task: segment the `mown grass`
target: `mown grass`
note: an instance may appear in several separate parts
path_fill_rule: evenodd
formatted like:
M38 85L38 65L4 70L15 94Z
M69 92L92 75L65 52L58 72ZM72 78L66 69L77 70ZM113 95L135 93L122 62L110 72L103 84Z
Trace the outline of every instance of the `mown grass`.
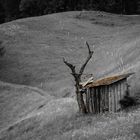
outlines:
M1 133L2 135L1 139L4 140L18 140L16 139L25 140L29 140L27 139L34 140L45 140L45 139L49 140L53 139L60 140L64 139L73 140L104 140L137 140L139 139L137 133L135 133L134 127L135 125L140 123L140 110L137 106L137 108L132 108L126 112L122 111L123 112L104 114L96 115L90 114L92 115L79 115L78 113L74 114L70 117L66 116L61 116L57 117L51 121L46 123L47 118L38 116L34 116L34 117L23 121L16 125L11 129L7 129L5 132Z

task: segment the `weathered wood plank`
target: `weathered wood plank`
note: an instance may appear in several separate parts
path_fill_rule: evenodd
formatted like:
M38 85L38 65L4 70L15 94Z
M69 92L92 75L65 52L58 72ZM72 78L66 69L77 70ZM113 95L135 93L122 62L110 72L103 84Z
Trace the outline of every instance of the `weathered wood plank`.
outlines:
M120 85L120 99L122 99L123 91L123 80L122 83Z
M93 113L93 96L94 92L92 91L95 89L91 88L90 89L90 95L91 107L91 113Z
M123 98L126 93L126 83L127 85L126 80L125 78L122 82L121 87L121 99L123 99Z
M109 86L109 96L110 108L110 112L114 111L112 110L113 108L113 102L112 97L113 99L112 92L112 86Z
M86 94L86 107L88 114L89 112L89 89L87 89Z
M108 110L109 112L109 86L106 86L105 99L106 97L105 104L105 110Z
M95 89L94 97L94 101L95 113L97 113L97 96L96 98L97 93L97 89L95 87L94 91Z
M94 103L94 113L96 113L96 88L94 88L94 101L93 99Z
M112 112L115 112L115 96L114 91L115 87L114 89L114 85L115 84L111 85L111 89L112 99Z
M104 94L103 107L103 112L107 111L106 110L107 102L107 94L109 97L109 93L107 87L108 86L104 86Z
M124 79L124 87L123 98L125 96L128 89L127 90L128 82L127 84L127 79Z
M114 98L115 96L114 100L115 104L114 112L117 112L118 104L118 87L117 89L118 83L117 83L115 84L114 85Z
M118 82L117 88L118 92L118 104L117 111L121 109L120 103L119 102L121 98L121 88L122 80L119 84Z
M93 106L93 113L95 113L95 108L94 103L95 97L94 99L95 89L93 88L92 100Z
M101 103L100 105L101 92L101 87L99 87L98 90L98 110L100 114L100 107Z
M103 107L104 94L104 88L105 87L101 86L100 93L100 111L102 114L103 111L103 109L104 105Z
M99 113L99 101L98 97L99 93L98 86L96 89L96 101L97 113Z
M98 113L98 88L96 88L96 113Z
M91 89L93 90L92 99L93 111L94 114L95 112L95 88Z
M95 104L96 96L96 91L94 87L94 92L93 99L94 109L94 113L96 113L96 108Z
M101 104L101 109L104 114L105 101L105 87L103 85L102 89L102 93Z
M100 99L101 93L100 95L101 89L101 87L99 87L98 90L98 111L100 114Z
M111 103L110 102L110 95L109 88L108 86L108 91L109 103L109 113L111 111L110 108Z
M111 86L112 88L111 92L112 96L112 112L115 112L115 91L114 84Z
M91 104L92 106L91 101L91 96L92 92L91 94L91 88L89 88L89 113L92 113Z
M118 111L117 110L117 91L118 93L117 88L117 84L118 83L114 84L114 112Z
M109 94L108 95L108 111L109 109ZM107 88L108 94L109 92L109 86L107 86Z

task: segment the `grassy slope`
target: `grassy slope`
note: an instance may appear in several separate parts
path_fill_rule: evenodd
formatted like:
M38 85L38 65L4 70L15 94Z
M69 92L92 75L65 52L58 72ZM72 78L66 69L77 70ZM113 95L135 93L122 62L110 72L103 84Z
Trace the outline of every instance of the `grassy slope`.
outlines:
M21 86L0 82L0 119L0 130L13 124L17 121L19 121L25 117L30 113L42 106L46 105L47 102L53 99L50 95L48 95L44 97L43 94L44 92L36 88L33 88L25 86Z
M4 110L3 112L6 118L0 118L4 124L2 122L3 127L4 128L0 130L0 139L3 140L18 140L18 139L22 140L37 139L35 140L43 139L43 136L46 140L50 136L50 140L55 133L55 132L59 131L59 127L63 126L63 122L70 120L71 117L74 116L78 109L77 108L77 104L75 100L71 98L57 99L54 100L48 99L44 101L38 101L36 96L32 94L32 100L26 97L26 104L23 103L24 101L21 102L22 106L18 103L15 101L10 101L8 102L15 103L14 107L10 105L12 113L6 108L7 114ZM35 100L37 101L33 104L32 102L33 98ZM24 95L25 93L27 91L24 91ZM16 109L13 108L16 107ZM21 97L21 92L20 95ZM18 105L15 104L17 103Z
M41 17L22 19L1 25L0 28L0 40L3 40L4 45L6 46L7 52L4 58L0 60L0 74L1 72L0 79L4 81L9 82L27 85L35 86L43 89L48 91L52 95L60 97L70 95L73 91L73 83L72 78L69 73L69 71L63 63L61 58L66 57L67 61L68 60L73 63L79 67L82 63L87 55L87 51L83 43L87 40L91 46L95 44L95 53L92 60L88 65L87 69L85 73L93 73L96 78L111 73L117 73L122 71L121 61L120 56L122 57L124 63L123 66L125 70L134 71L138 72L135 78L139 79L139 49L140 39L139 37L140 33L139 29L140 17L138 16L133 17L131 16L121 16L97 12L83 12L81 15L80 12L69 12L67 13L54 14L50 15ZM138 88L133 88L139 90L139 84L132 81L132 86ZM80 19L75 17L80 17Z
M137 129L133 129L134 125L139 123L140 111L139 109L126 113L111 114L103 116L90 116L86 117L82 116L76 116L77 106L74 99L68 98L54 100L46 93L60 97L70 95L73 91L73 83L68 70L62 61L63 56L78 66L83 62L87 52L84 45L84 41L87 40L91 45L95 44L95 51L94 58L90 62L86 71L86 73L93 73L96 78L108 74L118 73L122 71L134 71L137 73L128 81L132 84L132 89L135 93L139 91L139 58L139 46L140 42L139 33L140 35L139 27L140 17L119 16L110 14L95 12L83 12L81 15L80 12L70 12L66 13L56 14L41 17L31 18L19 20L4 24L0 26L0 38L6 47L7 51L5 57L0 60L1 73L0 77L3 81L27 85L39 87L48 92L45 92L36 88L24 86L17 86L1 82L0 91L1 95L0 100L2 100L0 106L2 113L0 120L1 131L0 132L0 139L5 140L26 140L31 139L35 140L44 139L50 140L54 139L58 140L65 139L92 139L102 140L106 139L115 140L113 139L122 140L136 140L138 139L134 133Z
M77 112L77 104L75 100L70 98L59 99L55 99L51 96L46 94L45 92L45 96L43 95L44 93L42 90L35 88L27 86L11 84L0 82L0 133L0 139L5 139L3 136L3 132L8 132L10 135L9 130L10 132L14 129L15 138L20 129L23 129L23 131L26 131L26 129L31 129L28 127L37 127L38 123L42 122L42 123L46 124L51 123L49 122L54 123L55 119L63 117L66 118L64 119L68 118ZM18 133L18 137L21 137L22 133ZM37 128L40 130L43 127L41 126ZM6 133L6 139L9 137ZM14 137L10 137L10 139L14 139ZM23 136L24 138L24 134L23 132Z
M46 105L45 111L38 113L38 115L33 116L29 118L25 119L19 123L17 123L1 132L0 133L0 139L3 140L41 140L53 140L51 139L57 140L61 140L66 139L71 140L80 140L78 139L87 140L139 140L139 137L140 133L137 124L140 124L140 119L139 121L140 113L140 109L135 110L127 113L122 112L117 114L110 114L94 116L82 116L72 115L73 111L73 107L69 108L69 111L67 110L68 108L64 107L69 104L68 103L67 98L65 103L64 105L64 101L61 105L59 101L57 102L61 109L59 110L57 106L56 107L53 103L49 104L52 106L53 104L54 109L48 107ZM51 109L52 113L47 114L50 109Z

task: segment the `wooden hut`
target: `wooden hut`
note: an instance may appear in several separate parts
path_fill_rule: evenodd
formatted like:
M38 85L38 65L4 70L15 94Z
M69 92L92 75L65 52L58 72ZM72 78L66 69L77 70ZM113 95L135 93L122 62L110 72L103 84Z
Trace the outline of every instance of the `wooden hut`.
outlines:
M85 96L83 96L87 110L88 113L102 113L107 111L110 112L115 112L121 109L121 107L119 103L120 100L123 99L123 98L126 93L128 89L127 78L134 73L128 73L126 74L116 75L108 77L94 81L92 80L85 83L83 89L84 87L86 92Z

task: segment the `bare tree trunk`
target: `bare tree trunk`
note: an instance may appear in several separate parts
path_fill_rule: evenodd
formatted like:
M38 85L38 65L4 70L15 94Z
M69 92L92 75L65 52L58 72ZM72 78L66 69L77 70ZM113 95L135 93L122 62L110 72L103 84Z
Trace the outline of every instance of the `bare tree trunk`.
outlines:
M79 83L80 79L78 82L77 81L75 85L76 91L76 95L79 108L79 111L84 114L87 113L86 106L83 99L83 94L80 92L81 88L79 84L80 82Z
M81 91L81 87L80 83L81 81L81 77L87 64L91 58L93 54L93 51L90 50L90 47L88 43L86 41L86 43L88 50L88 54L89 54L85 62L81 67L78 73L76 73L75 66L69 63L63 58L63 62L71 69L72 73L71 73L74 78L75 82L75 89L77 101L79 108L80 113L84 113L83 114L87 113L86 106L84 102L83 95L80 91Z

